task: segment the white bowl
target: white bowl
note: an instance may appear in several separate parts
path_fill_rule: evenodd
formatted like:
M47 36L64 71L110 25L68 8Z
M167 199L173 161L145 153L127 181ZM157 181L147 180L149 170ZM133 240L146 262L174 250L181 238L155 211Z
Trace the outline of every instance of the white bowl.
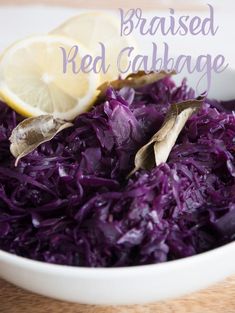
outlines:
M160 264L120 268L84 268L55 265L30 260L0 251L0 276L10 282L27 290L46 296L62 300L90 304L113 305L120 305L141 304L176 297L199 290L224 279L235 272L235 244L234 242L206 253L183 259Z
M235 273L235 242L205 253L183 259L160 264L130 267L120 268L84 268L54 265L30 260L0 251L0 276L9 282L33 292L46 296L68 301L90 304L115 305L132 304L139 304L151 302L179 296L207 287ZM229 70L219 75L214 75L211 89L209 95L218 99L228 99L235 98L235 91L234 86L235 76L235 72ZM189 75L189 83L194 88L198 79L198 75ZM176 78L178 81L186 74L182 74Z

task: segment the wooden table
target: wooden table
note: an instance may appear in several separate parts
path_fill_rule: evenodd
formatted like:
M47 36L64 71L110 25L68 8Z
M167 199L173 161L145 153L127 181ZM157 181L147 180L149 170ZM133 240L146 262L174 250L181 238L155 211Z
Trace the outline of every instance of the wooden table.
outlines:
M194 3L194 1L188 1L184 1L180 0L177 6L174 0L0 0L0 4L8 4L6 5L13 4L21 5L30 4L39 4L60 5L81 8L99 9L103 9L130 8L135 8L139 7L143 9L169 9L169 7L173 7L177 9L186 10L189 8L192 10L203 10L206 8L200 4Z
M22 290L13 286L2 280L0 280L0 313L235 313L235 277L233 277L224 282L205 290L179 299L140 306L105 307L101 307L67 303L54 300L39 296Z
M0 279L0 313L90 313L235 313L235 277L232 277L227 280L219 284L208 289L179 299L142 306L108 307L100 307L83 305L67 303L54 300L32 294L14 286ZM99 1L99 8L136 7L143 7L147 9L161 9L168 8L174 0L165 2L156 0L92 0L41 0L40 3L56 5L56 4L86 8L96 8ZM7 4L16 4L37 3L40 1L26 0L0 0L0 5ZM190 2L190 9L203 9L203 7L194 3L193 1L185 1L185 5L181 2L179 9L187 9Z

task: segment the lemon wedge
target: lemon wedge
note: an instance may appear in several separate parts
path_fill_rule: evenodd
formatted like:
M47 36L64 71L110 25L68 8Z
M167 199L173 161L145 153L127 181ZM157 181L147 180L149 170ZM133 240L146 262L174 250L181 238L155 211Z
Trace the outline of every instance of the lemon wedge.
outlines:
M138 48L133 36L120 36L120 22L117 16L110 13L100 12L90 12L88 13L84 13L71 18L50 33L54 34L64 35L79 41L87 47L91 52L92 50L94 56L101 54L100 42L104 44L106 53L105 58L107 67L109 64L110 66L106 74L101 72L101 83L117 79L120 74L119 68L125 69L129 62L127 54L123 54L120 62L120 66L117 66L118 57L122 49L126 47L134 47L134 50ZM126 76L129 73L125 73Z
M79 46L79 50L76 61L79 65L84 55L92 55L92 53L80 43L72 39L61 36L50 35L44 36L33 36L25 39L14 44L4 52L0 60L0 95L13 109L22 115L29 117L47 114L51 114L56 117L66 120L71 120L81 113L87 111L93 103L96 97L97 93L96 89L100 82L99 74L93 72L85 73L81 71L75 74L72 70L72 65L64 74L63 69L63 60L61 47L68 51L75 46Z

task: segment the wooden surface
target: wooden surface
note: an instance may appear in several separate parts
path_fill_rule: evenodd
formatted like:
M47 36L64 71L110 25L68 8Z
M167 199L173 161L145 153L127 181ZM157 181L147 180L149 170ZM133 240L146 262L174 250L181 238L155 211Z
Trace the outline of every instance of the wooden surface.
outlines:
M0 279L0 313L235 313L235 277L229 279L223 283L221 283L206 290L198 293L192 294L183 298L174 300L141 306L133 306L111 307L92 306L62 302L50 299L26 292L7 283Z
M201 3L196 3L193 1L178 0L178 3L174 0L39 0L0 0L0 5L8 5L15 4L19 5L32 4L59 5L66 6L81 8L98 9L106 9L127 8L137 8L139 7L143 9L168 9L172 7L178 10L205 10L207 6L199 4Z
M175 300L142 306L118 307L99 307L73 304L61 302L35 295L15 287L0 279L0 313L89 313L235 313L235 276L221 283L206 290ZM97 3L99 3L99 8L133 7L144 7L148 9L162 9L170 7L173 1L143 0L93 0L41 0L40 3L53 5L57 4L85 8L93 8L97 9ZM22 5L27 3L36 4L40 1L28 0L0 0L0 5L7 4L17 4ZM190 9L202 9L202 6L196 4L189 0L190 5ZM177 6L182 9L187 9L189 5L181 3Z

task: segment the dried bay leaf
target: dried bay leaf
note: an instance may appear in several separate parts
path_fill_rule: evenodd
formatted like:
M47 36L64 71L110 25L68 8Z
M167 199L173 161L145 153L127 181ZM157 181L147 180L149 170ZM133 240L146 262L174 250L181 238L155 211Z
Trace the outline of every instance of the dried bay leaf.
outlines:
M136 89L142 87L146 85L151 84L171 75L176 74L176 72L167 72L163 71L157 72L153 72L147 73L143 71L138 71L137 73L133 73L128 75L125 79L119 79L109 82L105 82L96 89L101 92L100 93L98 99L100 101L104 99L107 90L110 86L114 88L114 90L119 90L124 87L128 87Z
M42 115L40 116L28 118L19 123L13 131L9 139L11 143L10 148L11 153L16 158L15 167L21 158L27 155L36 149L41 144L51 140L57 134L64 129L73 126L73 124L62 120L54 118L52 115Z
M184 101L180 103L174 104L171 107L160 130L155 134L153 136L148 143L141 148L137 153L135 157L135 169L127 176L129 177L133 174L140 169L150 169L164 162L166 162L172 149L174 146L179 135L187 121L192 115L200 109L205 97L201 96L196 99Z

